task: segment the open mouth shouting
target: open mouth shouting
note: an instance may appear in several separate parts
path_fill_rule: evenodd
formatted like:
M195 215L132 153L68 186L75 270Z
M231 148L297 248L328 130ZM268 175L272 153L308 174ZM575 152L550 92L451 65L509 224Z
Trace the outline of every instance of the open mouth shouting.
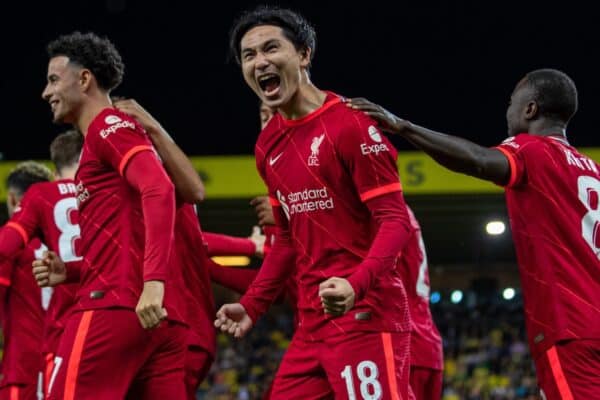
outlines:
M268 98L272 98L278 95L280 89L281 79L277 74L273 73L266 73L266 74L259 76L257 80L260 88L264 94Z

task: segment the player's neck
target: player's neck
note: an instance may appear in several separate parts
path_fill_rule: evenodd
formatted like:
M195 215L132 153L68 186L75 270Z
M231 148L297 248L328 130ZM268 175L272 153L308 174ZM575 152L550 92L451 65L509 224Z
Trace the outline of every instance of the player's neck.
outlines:
M299 119L311 113L322 106L324 104L327 94L316 87L309 81L308 81L301 84L298 90L287 104L281 106L278 110L281 115L285 118L291 120Z
M79 117L74 125L76 126L78 130L82 133L84 137L87 135L88 128L91 123L102 110L108 107L113 107L108 94L99 93L95 96L91 96L87 99L86 103L82 105L81 110Z
M73 180L75 177L78 166L77 163L76 165L65 167L62 168L59 173L57 171L55 178L55 180L62 180L69 179Z
M541 120L537 123L533 123L530 128L529 131L530 134L541 136L553 136L566 138L566 125L562 123L555 121Z

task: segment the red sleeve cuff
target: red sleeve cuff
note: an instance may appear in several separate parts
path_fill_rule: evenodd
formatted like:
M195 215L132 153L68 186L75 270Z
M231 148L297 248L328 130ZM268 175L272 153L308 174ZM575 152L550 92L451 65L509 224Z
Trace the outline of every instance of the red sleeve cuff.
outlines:
M153 147L146 145L140 145L132 148L123 156L119 164L119 172L121 176L124 176L124 172L126 167L128 163L134 155L142 151L153 151Z
M360 194L360 197L363 202L365 202L373 198L389 193L398 191L402 191L402 187L400 182L396 182L394 183L378 187L367 191Z
M151 281L159 281L166 282L168 278L167 274L163 273L150 273L148 274L144 274L144 282Z
M269 196L269 202L271 206L275 207L280 206L280 203L276 198L272 197Z
M10 221L6 223L5 227L10 227L17 231L23 240L23 245L27 244L29 242L29 238L26 231L25 230L20 224L12 221Z
M256 322L258 318L258 314L256 310L252 305L250 301L245 297L247 296L243 296L240 300L240 304L243 306L253 323L253 325L257 323Z
M497 151L498 150L505 155L509 162L510 174L509 182L504 186L508 187L512 187L516 182L517 177L517 173L516 162L513 155L508 151L505 149L501 147L496 147Z
M366 294L367 290L372 286L372 280L376 277L372 277L370 273L370 269L374 268L379 262L374 259L366 259L359 265L357 269L353 274L348 277L348 281L354 290L356 300L362 300Z

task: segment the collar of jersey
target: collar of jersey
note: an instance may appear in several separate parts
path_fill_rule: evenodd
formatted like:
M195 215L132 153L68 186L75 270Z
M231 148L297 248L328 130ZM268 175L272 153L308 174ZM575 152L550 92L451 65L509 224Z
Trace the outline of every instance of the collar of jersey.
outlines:
M312 112L301 118L292 120L286 119L282 116L281 117L284 125L288 127L292 127L304 124L316 118L333 106L341 102L342 101L341 97L331 92L326 92L328 98L322 106Z
M564 144L569 145L570 145L567 139L562 135L548 135L547 137L556 141L558 141Z

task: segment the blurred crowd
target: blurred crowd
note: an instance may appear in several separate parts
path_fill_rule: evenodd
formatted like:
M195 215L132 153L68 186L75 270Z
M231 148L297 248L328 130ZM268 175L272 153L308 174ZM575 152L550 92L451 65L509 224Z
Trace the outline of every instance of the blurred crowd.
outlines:
M475 305L467 296L461 304L442 302L431 305L434 318L444 339L445 366L443 400L487 400L538 399L538 390L533 366L526 343L522 305L520 300L489 302ZM198 400L247 400L260 399L269 386L287 346L293 330L293 321L290 309L284 304L271 309L246 339L236 340L224 335L218 336L219 352L208 377L198 391Z

